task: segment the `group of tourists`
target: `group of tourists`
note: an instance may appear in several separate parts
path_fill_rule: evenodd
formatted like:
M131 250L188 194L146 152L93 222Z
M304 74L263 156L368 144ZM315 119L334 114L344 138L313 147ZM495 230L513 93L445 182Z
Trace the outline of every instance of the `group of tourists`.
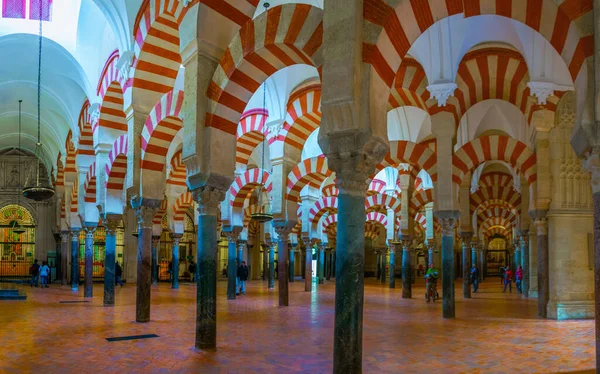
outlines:
M38 287L38 282L41 281L41 288L49 288L48 281L50 274L50 268L48 265L47 261L43 261L41 266L36 258L35 259L29 271L31 276L31 287Z
M501 282L504 286L503 293L505 293L508 286L509 290L509 293L512 293L512 287L513 273L512 269L508 266L500 268L500 272L501 276L500 275ZM521 265L519 265L514 275L518 294L519 293L522 293L523 270Z

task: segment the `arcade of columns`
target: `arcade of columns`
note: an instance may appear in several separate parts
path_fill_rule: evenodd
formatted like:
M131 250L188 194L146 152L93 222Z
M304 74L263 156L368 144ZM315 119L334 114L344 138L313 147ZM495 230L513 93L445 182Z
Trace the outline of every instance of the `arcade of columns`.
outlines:
M217 242L222 233L228 240L229 279L228 298L236 298L233 283L235 260L250 256L245 244L253 242L252 263L258 268L260 243L264 243L263 268L269 270L269 287L274 288L274 253L277 248L279 306L288 306L288 264L304 261L306 292L312 289L312 246L319 249L319 284L324 274L335 275L334 372L361 372L364 264L378 263L383 274L389 256L389 272L379 277L394 288L397 259L403 274L401 297L410 298L416 246L422 247L433 261L438 245L441 254L443 318L454 318L456 251L461 253L464 280L473 261L485 268L485 246L496 237L514 246L514 262L525 269L524 297L537 297L541 318L591 318L599 306L600 276L600 134L596 129L600 116L596 94L594 30L600 22L589 0L567 0L558 7L553 0L541 0L543 11L536 10L533 1L513 2L326 0L324 9L301 4L279 4L251 19L259 2L251 0L223 1L233 8L217 9L198 1L184 1L169 8L158 0L144 3L134 29L136 44L132 51L116 51L108 60L98 87L102 103L83 105L77 133L68 136L63 157L58 159L56 184L62 237L62 269L67 269L71 235L72 288L78 289L79 231L85 231L85 296L91 297L93 233L100 221L107 231L104 305L114 305L115 230L122 220L126 228L137 226L137 238L127 235L127 246L137 245L137 251L125 251L126 277L137 280L136 322L151 320L150 294L156 275L157 247L165 214L177 250L186 212L197 208L197 310L195 346L200 349L216 349L216 303L225 301L217 293ZM303 81L288 93L284 119L274 121L264 108L247 106L254 94L263 95L261 85L280 70L299 64L315 67L318 74ZM481 20L514 29L514 39L493 33L494 26L482 31L480 40L464 32ZM249 217L258 210L259 193L266 197L275 220L258 226ZM588 243L594 213L595 286L594 290ZM300 156L310 146L309 136L318 129L318 150L316 157ZM203 18L212 16L224 20L217 31L202 29ZM396 136L390 128L390 112L403 114ZM184 65L184 90L173 89L180 64ZM415 110L428 118L413 135ZM259 161L264 147L268 148L268 168ZM379 250L365 258L365 243ZM547 56L561 68L543 65ZM464 282L463 297L470 298L469 284ZM322 264L334 262L334 269L326 270ZM65 284L68 271L61 272Z

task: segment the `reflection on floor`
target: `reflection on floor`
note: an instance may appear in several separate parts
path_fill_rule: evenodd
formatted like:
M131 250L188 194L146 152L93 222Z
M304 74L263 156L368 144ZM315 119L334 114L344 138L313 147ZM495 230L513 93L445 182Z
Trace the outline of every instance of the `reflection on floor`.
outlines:
M83 300L83 291L73 295L68 287L53 286L48 289L27 288L28 301L0 301L0 372L83 373L180 372L201 373L332 373L332 342L334 311L334 280L310 294L303 292L304 284L300 281L290 284L290 307L278 308L276 291L268 291L264 281L249 282L247 295L232 301L226 301L226 282L219 282L218 319L218 352L197 352L193 347L195 328L195 288L190 284L182 284L180 290L171 290L166 283L152 289L152 323L135 324L135 288L132 284L117 290L115 308L102 307L102 285L95 285L92 303L63 304L61 300ZM441 303L427 304L424 299L424 286L417 283L411 300L401 300L401 288L391 290L372 279L367 279L365 289L363 372L368 373L452 373L467 372L498 373L565 372L594 369L594 321L554 321L536 319L536 300L523 300L518 294L503 294L495 278L485 282L472 300L462 300L460 283L456 284L457 300L455 321L441 318ZM159 338L114 342L107 342L105 338L156 333Z

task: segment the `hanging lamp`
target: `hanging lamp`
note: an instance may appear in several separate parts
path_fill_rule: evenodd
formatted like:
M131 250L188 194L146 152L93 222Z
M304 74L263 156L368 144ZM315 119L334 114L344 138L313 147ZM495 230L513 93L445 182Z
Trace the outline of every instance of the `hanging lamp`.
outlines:
M21 190L21 151L22 153L21 146L21 114L22 100L18 100L19 112L19 139L18 143L19 143L18 149L19 149L18 159L19 169L20 167L19 174L19 182L18 186ZM27 230L21 226L17 220L14 220L11 228L12 232L19 235L23 234ZM20 193L17 196L17 203L20 207Z
M39 0L39 17L40 15L39 32L38 63L37 99L38 97L37 110L37 140L35 152L36 162L29 170L25 184L22 191L24 197L37 201L44 201L49 199L54 196L55 190L51 183L47 167L42 168L42 160L44 160L41 139L41 73L42 51L42 5L43 1Z
M273 215L271 214L270 205L268 201L263 201L263 184L260 184L258 191L258 209L256 213L251 214L251 219L258 222L262 223L271 221L273 219ZM267 115L266 104L267 83L265 80L263 91L263 115ZM265 158L265 145L266 139L264 139L262 146L261 169L264 170ZM268 9L268 3L265 3L265 8Z

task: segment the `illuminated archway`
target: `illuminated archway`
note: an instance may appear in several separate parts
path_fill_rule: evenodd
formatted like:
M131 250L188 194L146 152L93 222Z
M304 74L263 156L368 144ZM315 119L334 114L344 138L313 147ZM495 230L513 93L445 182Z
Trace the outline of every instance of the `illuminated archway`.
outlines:
M24 277L29 276L29 269L35 257L35 222L33 217L29 211L23 206L15 204L10 204L0 208L0 278L7 277L7 278ZM14 233L13 228L18 224L26 230L20 234Z

